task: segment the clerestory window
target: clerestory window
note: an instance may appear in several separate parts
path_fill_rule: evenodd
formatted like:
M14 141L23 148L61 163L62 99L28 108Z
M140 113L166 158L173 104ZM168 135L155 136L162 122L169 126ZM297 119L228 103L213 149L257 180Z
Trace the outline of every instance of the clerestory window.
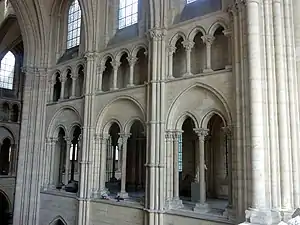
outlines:
M119 29L121 29L137 23L138 21L138 0L120 0L119 5Z
M80 6L78 0L74 0L71 5L68 12L68 19L67 38L67 49L73 48L74 47L79 46L80 42L81 24L81 17L82 15Z
M0 66L0 88L2 88L11 90L13 89L13 85L15 66L15 57L13 53L9 51L6 54L1 61Z
M197 1L198 0L187 0L187 4Z

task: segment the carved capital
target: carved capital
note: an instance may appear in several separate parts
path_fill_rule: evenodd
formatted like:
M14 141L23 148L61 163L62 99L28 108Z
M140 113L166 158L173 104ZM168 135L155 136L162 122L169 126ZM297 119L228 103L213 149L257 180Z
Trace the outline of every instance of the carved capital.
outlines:
M194 129L195 132L198 136L201 141L204 141L206 136L209 134L209 129L201 128L197 129Z
M165 137L166 141L172 141L173 136L172 131L166 131L165 133Z
M114 70L118 70L119 66L120 68L121 62L115 60L111 62L111 64Z
M186 40L182 42L182 43L184 47L187 51L191 51L191 50L194 46L195 43L194 42L189 40Z
M166 35L166 31L165 29L155 28L149 31L149 32L151 39L153 39L155 41L159 41L163 40Z
M174 141L178 141L181 136L183 132L182 130L176 130L172 131L172 137Z
M201 37L203 41L206 45L212 45L214 40L215 40L215 37L211 35L205 35Z
M232 131L231 127L227 126L228 127L222 127L221 129L225 136L227 136L229 138L233 137L232 136Z
M227 30L223 30L224 37L225 36L229 38L232 36L232 29L225 29Z
M170 46L172 45L168 46L168 51L169 55L173 55L175 52L177 48L174 46Z
M128 56L130 57L127 57L128 62L130 66L134 66L138 60L138 58L133 56Z
M84 58L88 61L96 60L98 56L98 53L94 52L87 52L84 54Z

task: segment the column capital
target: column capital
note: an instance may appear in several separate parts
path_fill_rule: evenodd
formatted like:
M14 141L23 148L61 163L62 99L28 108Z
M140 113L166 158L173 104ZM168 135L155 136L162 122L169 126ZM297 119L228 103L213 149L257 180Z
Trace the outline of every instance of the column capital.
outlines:
M167 49L169 54L169 55L173 55L175 52L177 48L175 46L169 45Z
M127 142L127 140L131 135L131 133L119 133L120 139L121 137L124 141L124 138Z
M166 141L172 141L173 136L172 131L168 130L166 131L165 132L165 137Z
M193 129L198 136L201 141L204 141L206 136L209 134L209 129L203 128L195 128L197 129Z
M91 61L97 59L97 58L99 55L99 53L95 52L87 52L84 54L84 58L88 61Z
M192 47L193 48L195 44L193 41L189 40L186 40L182 42L182 44L186 51L191 51Z
M215 40L215 37L212 35L208 35L210 34L206 35L205 35L201 37L201 38L206 45L212 45L214 40Z
M231 137L232 133L232 128L229 126L225 126L227 127L222 127L221 129L224 134L229 137Z
M57 142L58 140L58 138L56 137L52 137L50 138L49 138L52 144Z
M121 62L115 60L111 62L111 64L114 70L118 70L119 66L120 68Z
M173 130L172 133L172 137L174 141L178 140L181 135L182 135L183 131L181 130Z
M71 73L71 76L72 80L77 80L78 76L79 75L75 73Z
M232 36L232 29L228 28L230 29L223 30L224 37L225 36L229 38Z
M166 35L167 31L166 33L166 29L154 28L155 29L151 29L149 32L149 34L150 38L154 40L155 41L163 40Z
M127 57L128 62L130 66L134 66L138 60L138 58L134 56L131 56Z
M67 79L67 77L62 74L59 79L60 79L60 80L63 84Z

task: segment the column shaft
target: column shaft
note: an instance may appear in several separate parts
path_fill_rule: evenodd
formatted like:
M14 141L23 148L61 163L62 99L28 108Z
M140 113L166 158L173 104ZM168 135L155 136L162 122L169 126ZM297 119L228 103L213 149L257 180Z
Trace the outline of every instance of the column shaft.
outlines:
M109 153L109 149L107 149L107 145L109 136L107 135L103 135L101 139L101 155L100 172L100 179L99 190L101 195L105 193L103 192L106 192L105 184L106 182L106 172L107 154L107 150Z
M177 48L173 46L169 46L168 51L169 55L168 56L168 73L169 71L168 76L169 78L173 78L173 54L175 53L176 49Z
M71 98L75 98L76 96L76 90L77 76L73 75L72 76L72 91Z
M60 100L63 100L64 99L65 85L65 78L62 78L61 81L61 87Z
M203 41L206 45L206 67L203 72L209 72L213 71L211 67L211 50L213 42L215 38L214 37L210 35L205 35L207 36L202 36L202 39Z
M194 46L194 42L192 41L186 40L188 41L184 41L183 44L184 47L186 51L186 64L187 62L186 69L186 74L184 75L191 75L191 51Z
M127 141L130 135L131 134L120 134L120 136L122 139L122 161L121 178L121 189L120 194L119 192L120 197L124 198L128 197L128 193L126 191L126 177L127 159Z
M115 61L112 63L113 69L113 88L112 86L111 90L115 90L118 89L117 86L118 72L119 66L122 64L119 62Z
M173 155L173 178L174 176L173 185L173 199L175 200L179 200L179 179L178 162L178 148L179 142L178 144L179 139L179 135L181 135L181 133L176 131L174 132L173 141L173 150L174 148Z
M65 171L64 184L67 185L69 181L69 175L70 159L70 154L71 142L70 140L66 140L66 147L65 151L66 151Z

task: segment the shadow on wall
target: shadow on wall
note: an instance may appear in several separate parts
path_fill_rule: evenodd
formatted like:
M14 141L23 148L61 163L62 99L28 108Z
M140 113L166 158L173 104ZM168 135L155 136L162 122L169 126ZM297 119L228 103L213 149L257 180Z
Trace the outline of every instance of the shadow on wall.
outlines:
M187 20L197 17L198 17L214 12L218 11L222 9L222 0L197 0L197 1L187 4L186 5L179 16L178 14L175 19L175 23L178 23Z
M12 216L9 211L9 203L5 195L0 192L0 225L8 225L12 224Z

